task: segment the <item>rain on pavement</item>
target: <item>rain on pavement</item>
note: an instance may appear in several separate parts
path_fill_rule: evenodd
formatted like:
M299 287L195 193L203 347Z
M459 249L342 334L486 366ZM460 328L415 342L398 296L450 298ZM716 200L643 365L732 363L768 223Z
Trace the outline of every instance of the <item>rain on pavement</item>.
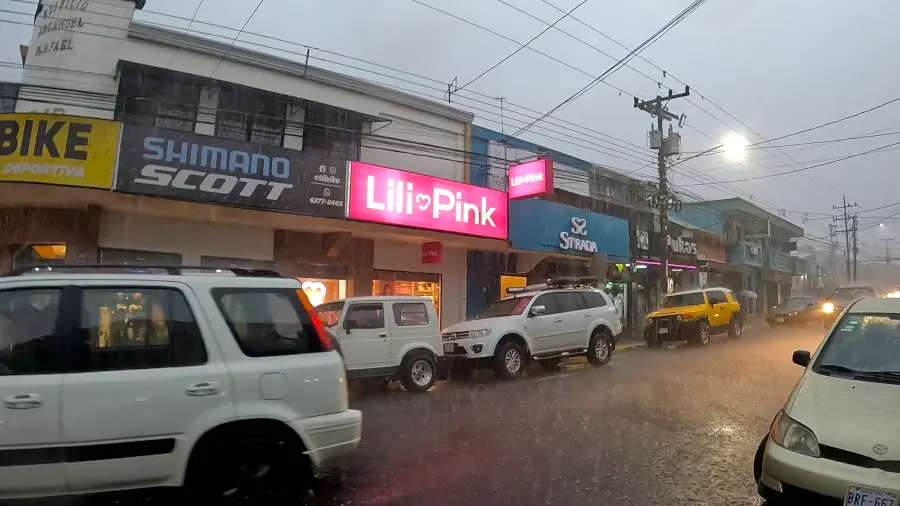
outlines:
M739 342L720 336L705 348L684 345L655 350L639 349L615 355L608 367L596 368L573 364L556 375L532 366L527 377L515 382L498 382L489 374L477 375L469 382L441 382L425 396L414 396L393 388L384 393L354 391L351 406L364 412L363 440L354 462L343 477L327 476L310 498L310 505L360 505L373 506L485 504L634 504L759 505L752 476L752 458L776 411L782 406L802 371L790 361L794 349L814 350L824 334L820 325L748 331Z

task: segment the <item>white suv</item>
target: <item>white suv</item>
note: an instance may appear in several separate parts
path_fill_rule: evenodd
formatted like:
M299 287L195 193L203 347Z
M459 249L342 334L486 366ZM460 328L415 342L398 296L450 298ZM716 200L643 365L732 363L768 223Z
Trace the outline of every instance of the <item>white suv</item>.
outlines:
M451 326L442 331L443 351L453 369L465 374L471 366L490 365L501 379L515 379L521 376L524 368L531 359L537 361L547 368L554 368L561 358L585 354L592 365L603 365L608 363L622 329L617 308L605 292L584 285L595 282L597 278L561 278L544 285L528 287L492 305L474 320Z
M283 498L301 501L313 468L333 466L356 451L361 435L362 413L349 409L344 365L298 282L269 271L229 269L59 266L0 276L0 499L89 494L149 487L185 487L195 498L216 502L224 498Z
M327 329L336 337L346 364L349 378L386 378L390 380L398 379L406 390L413 393L421 393L430 389L438 378L437 361L441 354L441 337L439 319L432 300L426 297L404 296L376 296L372 297L356 297L330 302L317 306L316 310Z

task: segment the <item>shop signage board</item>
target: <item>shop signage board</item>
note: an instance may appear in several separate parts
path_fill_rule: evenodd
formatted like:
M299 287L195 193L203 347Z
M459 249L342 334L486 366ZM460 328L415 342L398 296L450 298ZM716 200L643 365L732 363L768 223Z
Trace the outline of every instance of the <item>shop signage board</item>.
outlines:
M0 114L0 181L12 181L110 189L113 183L120 130L121 126L116 122L82 117L47 114Z
M696 257L698 252L697 244L694 240L689 238L668 236L667 241L667 245L670 252L685 255L691 255Z
M350 163L350 184L347 214L349 219L504 240L507 238L507 193L499 191L405 171L355 161Z
M553 193L553 161L548 158L540 158L540 159L516 165L510 166L508 170L508 191L509 199L515 199L538 196Z
M422 256L421 260L422 264L442 264L442 242L428 242L423 244L422 245Z
M323 217L342 218L345 213L346 177L347 167L344 161L284 148L244 143L188 133L129 125L124 125L115 188L121 192L199 202L238 206Z
M571 207L549 201L536 199L510 200L510 242L513 249L595 257L604 254L611 260L627 261L629 257L630 234L627 220Z

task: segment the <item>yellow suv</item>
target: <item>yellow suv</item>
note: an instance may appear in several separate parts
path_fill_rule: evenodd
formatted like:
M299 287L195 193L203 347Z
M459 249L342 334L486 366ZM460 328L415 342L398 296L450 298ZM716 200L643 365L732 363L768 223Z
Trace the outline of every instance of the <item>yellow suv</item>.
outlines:
M666 296L660 309L649 314L646 319L643 334L648 347L661 347L665 341L690 341L704 346L708 343L711 335L728 332L731 338L740 338L743 328L743 321L740 305L730 289L718 287L713 287L675 292Z

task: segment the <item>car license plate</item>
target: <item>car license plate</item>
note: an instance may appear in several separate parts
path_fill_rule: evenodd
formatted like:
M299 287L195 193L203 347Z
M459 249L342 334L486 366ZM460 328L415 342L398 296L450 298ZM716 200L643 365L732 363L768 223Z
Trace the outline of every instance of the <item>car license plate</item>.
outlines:
M882 491L851 485L848 490L844 503L845 506L898 506L898 500L900 500L897 493Z
M443 344L443 351L446 352L454 352L455 350L455 344L453 343L447 343Z
M777 323L783 323L785 321L784 318L777 318Z
M659 328L658 331L659 334L667 334L669 333L669 329L667 328Z

